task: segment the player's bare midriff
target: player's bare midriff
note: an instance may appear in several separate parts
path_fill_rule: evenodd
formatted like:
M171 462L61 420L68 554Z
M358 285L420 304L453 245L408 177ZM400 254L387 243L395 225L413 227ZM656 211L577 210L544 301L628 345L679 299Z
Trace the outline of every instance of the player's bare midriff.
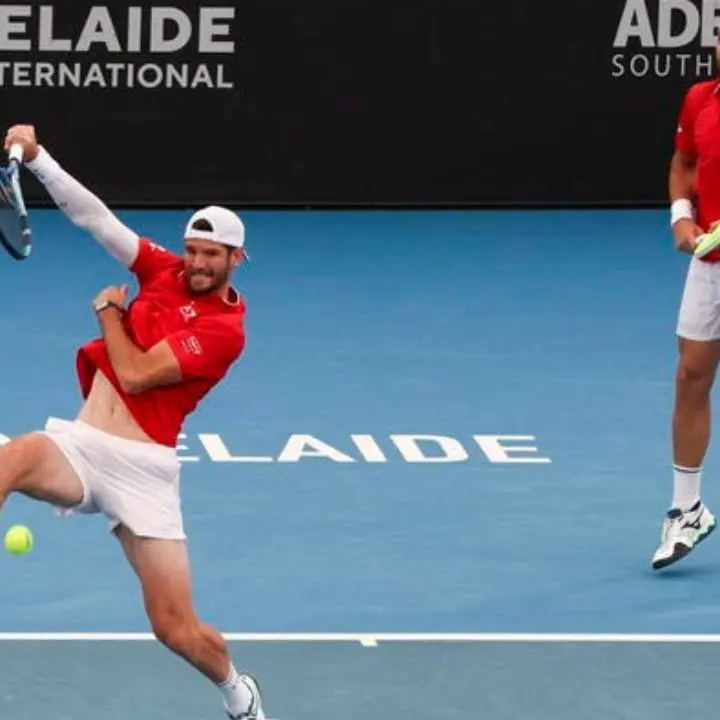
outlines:
M98 370L95 374L90 392L78 416L79 420L100 430L119 437L132 440L151 443L155 442L140 427L130 413L120 396L105 375Z

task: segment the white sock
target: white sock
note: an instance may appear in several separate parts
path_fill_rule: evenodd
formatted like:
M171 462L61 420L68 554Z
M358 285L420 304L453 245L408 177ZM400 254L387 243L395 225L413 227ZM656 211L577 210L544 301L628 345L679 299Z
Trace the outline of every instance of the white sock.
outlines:
M687 468L676 464L673 466L674 474L674 482L672 507L686 511L692 508L700 499L701 468Z
M227 680L217 685L224 697L226 709L233 716L239 716L240 714L248 711L252 698L251 692L245 684L239 680L239 674L232 663Z

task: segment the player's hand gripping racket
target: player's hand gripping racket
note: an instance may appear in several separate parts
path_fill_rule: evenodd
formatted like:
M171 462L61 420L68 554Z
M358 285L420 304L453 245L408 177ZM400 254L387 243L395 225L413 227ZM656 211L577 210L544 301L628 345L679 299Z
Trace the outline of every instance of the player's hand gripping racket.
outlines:
M699 241L693 253L695 257L702 258L712 251L720 247L720 223L711 230L709 232L699 236L698 241Z
M9 160L7 166L0 166L0 242L9 254L16 260L26 259L30 255L32 248L32 239L27 210L25 205L20 182L20 168L23 158L23 149L21 144L13 144L8 152Z

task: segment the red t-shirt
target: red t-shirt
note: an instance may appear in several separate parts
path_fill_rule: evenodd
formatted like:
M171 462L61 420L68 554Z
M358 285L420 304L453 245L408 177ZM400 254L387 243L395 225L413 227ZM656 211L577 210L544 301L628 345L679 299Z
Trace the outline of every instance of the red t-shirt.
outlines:
M677 150L696 159L695 199L696 209L696 222L704 231L708 231L711 224L720 218L720 80L711 80L697 83L690 87L685 96L682 106L675 139L675 146ZM706 255L703 259L709 262L720 262L720 248Z
M126 331L135 344L145 351L163 339L168 342L183 369L180 383L154 387L140 393L129 395L122 390L111 364L103 337L94 339L81 347L77 355L77 372L83 398L88 396L97 368L107 376L142 429L158 443L174 447L185 419L195 408L197 404L224 376L232 364L242 353L245 343L244 318L246 307L242 297L233 290L229 302L215 294L195 296L187 292L183 277L183 259L143 238L140 242L139 253L131 269L138 279L140 291L129 305L123 321Z

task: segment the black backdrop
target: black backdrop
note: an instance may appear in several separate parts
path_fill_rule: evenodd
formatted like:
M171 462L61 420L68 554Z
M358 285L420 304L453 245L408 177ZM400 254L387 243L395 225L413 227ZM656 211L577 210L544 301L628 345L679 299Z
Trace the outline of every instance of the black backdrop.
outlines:
M115 0L93 8L83 3L29 3L13 10L0 5L0 122L34 122L42 142L72 172L110 203L122 205L219 203L238 204L519 204L652 203L665 201L667 168L680 101L688 85L714 75L712 0L605 0L593 3L573 2L434 0L269 0L201 5L184 0L166 4L185 12L180 24L151 17L152 4L130 3L143 11L141 20L129 15L128 5ZM190 78L203 63L214 87L163 87L171 65L177 74L187 65ZM188 44L176 50L148 49L151 27L171 38L179 28L189 30ZM615 46L623 12L646 36ZM232 42L229 53L207 46L209 17L220 6L229 17L215 17L216 42ZM77 45L93 30L104 42ZM46 197L34 183L27 182L32 200ZM160 78L160 87L142 87L138 75L147 83ZM133 87L129 87L127 65L133 65Z

